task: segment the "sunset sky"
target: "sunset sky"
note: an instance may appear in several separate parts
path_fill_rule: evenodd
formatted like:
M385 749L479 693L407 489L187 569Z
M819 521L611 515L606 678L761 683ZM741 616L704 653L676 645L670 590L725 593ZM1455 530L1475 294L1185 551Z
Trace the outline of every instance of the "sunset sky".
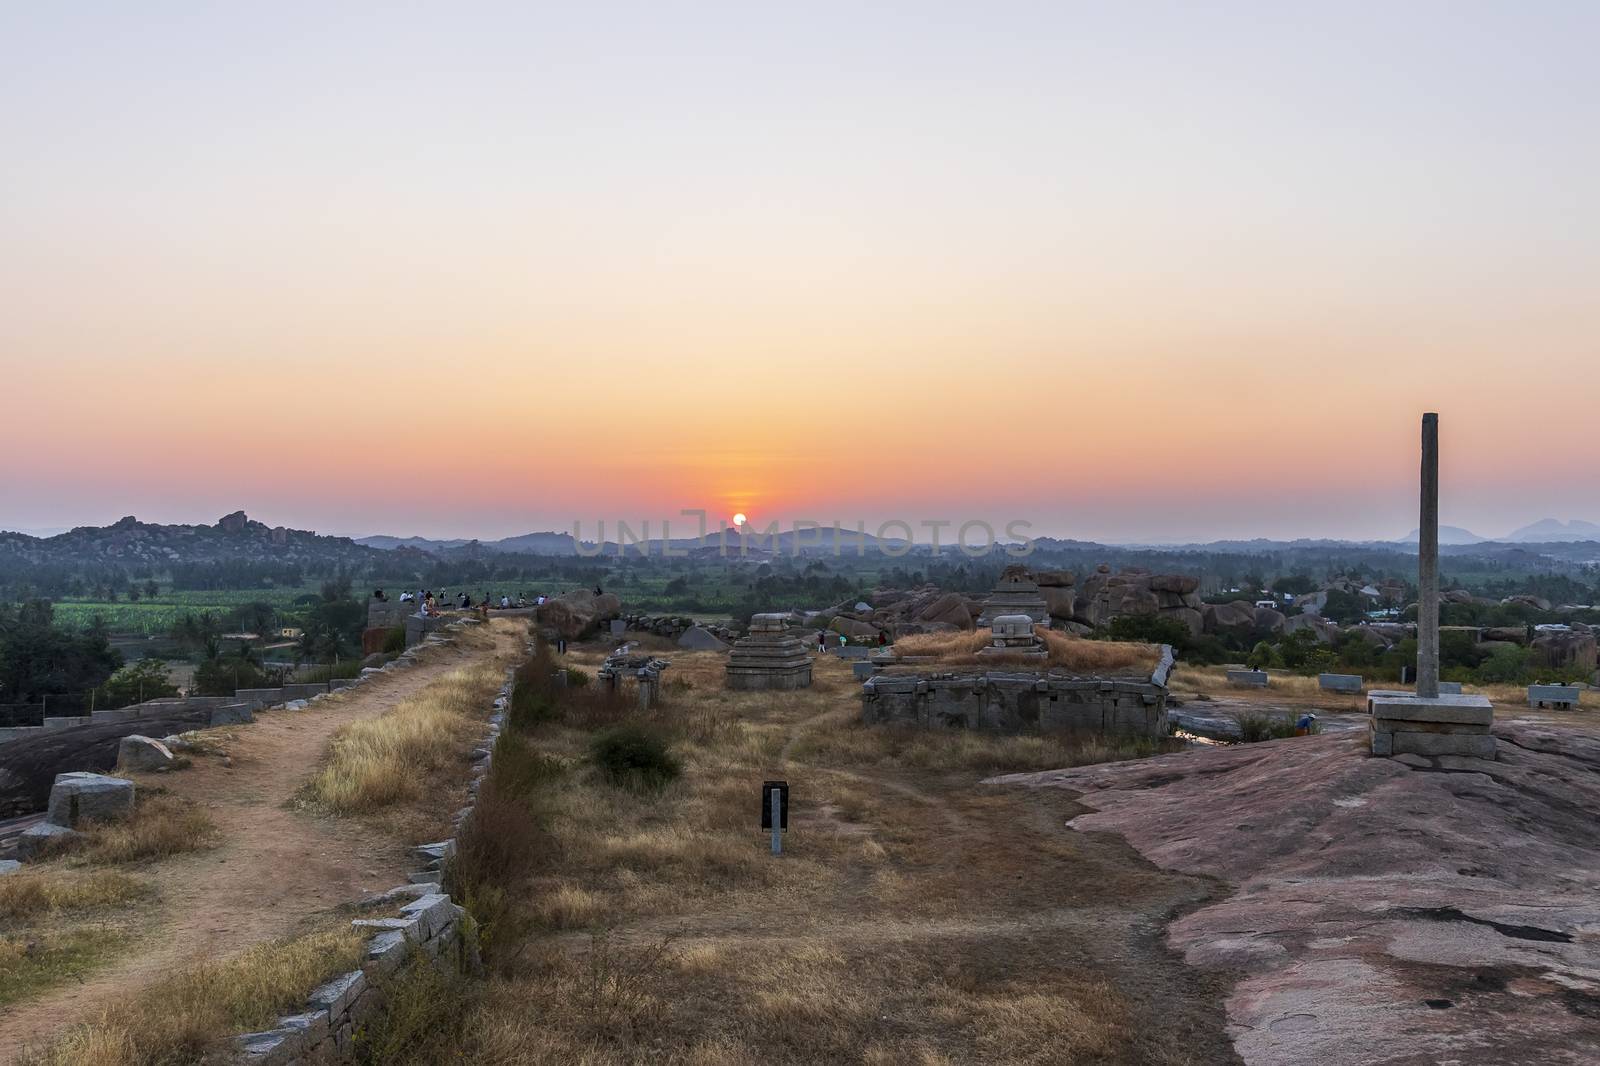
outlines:
M209 522L238 507L267 522L336 533L490 537L706 508L714 517L1031 521L1034 533L1145 542L1257 536L1397 537L1414 526L1419 414L1441 412L1445 521L1491 536L1542 517L1600 519L1600 3L1074 3L1027 4L9 4L0 10L0 366L7 444L0 462L0 529L148 521Z

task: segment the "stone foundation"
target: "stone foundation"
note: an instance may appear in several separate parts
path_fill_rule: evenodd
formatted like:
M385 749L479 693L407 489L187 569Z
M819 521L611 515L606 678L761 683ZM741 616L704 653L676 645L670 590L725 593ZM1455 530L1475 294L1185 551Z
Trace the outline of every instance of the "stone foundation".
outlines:
M1068 731L1156 737L1167 736L1166 679L1173 661L1170 648L1164 648L1160 664L1149 678L1076 677L1038 672L996 670L973 674L941 673L920 676L879 674L866 680L862 686L863 720L868 723L902 723L928 727L954 727L1005 733Z
M1448 695L1427 699L1405 694L1384 693L1369 698L1371 751L1378 756L1412 755L1428 757L1457 756L1490 759L1496 758L1496 740L1489 734L1494 711L1487 697L1475 695Z

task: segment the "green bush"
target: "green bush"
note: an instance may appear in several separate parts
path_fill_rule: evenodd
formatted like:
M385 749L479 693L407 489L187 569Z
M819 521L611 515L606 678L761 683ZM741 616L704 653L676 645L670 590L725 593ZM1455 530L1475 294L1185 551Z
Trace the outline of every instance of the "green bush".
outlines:
M583 670L577 668L567 667L565 671L567 679L567 684L569 688L582 688L590 683L590 676Z
M95 705L100 708L119 708L147 700L178 696L178 688L173 684L166 662L147 658L123 667L105 681L96 695Z
M671 752L664 736L642 723L628 722L603 731L592 738L589 746L591 759L608 781L615 785L644 789L659 789L682 774L682 763Z
M386 654L399 654L405 651L406 630L404 625L387 628L381 650Z

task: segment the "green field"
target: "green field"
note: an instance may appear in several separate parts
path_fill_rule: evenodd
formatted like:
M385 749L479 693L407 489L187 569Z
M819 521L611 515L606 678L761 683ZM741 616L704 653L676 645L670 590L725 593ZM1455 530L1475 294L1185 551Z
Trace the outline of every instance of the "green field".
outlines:
M240 590L174 591L132 603L122 598L114 602L84 599L63 599L53 603L56 622L67 627L84 628L98 614L113 633L156 635L167 633L176 620L184 614L209 611L222 616L243 605L258 602L268 603L281 611L289 610L297 597L317 593L318 587L306 586L293 588L269 588Z

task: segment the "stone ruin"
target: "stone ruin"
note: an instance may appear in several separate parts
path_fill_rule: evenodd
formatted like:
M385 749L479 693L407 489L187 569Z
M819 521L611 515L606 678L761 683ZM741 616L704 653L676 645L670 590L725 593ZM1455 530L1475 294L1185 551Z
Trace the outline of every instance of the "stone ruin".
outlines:
M652 707L659 697L660 675L671 664L669 660L650 655L632 653L636 645L626 643L608 655L597 672L598 679L613 693L620 693L624 679L635 682L637 703L640 710Z
M1008 614L995 617L991 627L991 644L977 653L981 656L990 657L1022 658L1044 660L1048 658L1048 650L1034 630L1035 621L1027 614Z
M1050 611L1039 585L1031 572L1021 565L1013 565L1006 568L997 584L983 602L982 609L976 623L978 628L991 627L996 619L1002 616L1025 615L1034 623L1050 625Z
M1061 731L1158 737L1167 736L1167 678L1174 662L1171 648L1163 645L1158 665L1150 676L1086 677L1052 673L1048 670L1005 669L977 672L914 674L879 673L867 679L862 686L863 720L868 723L901 723L929 727L950 727L1006 733L1025 733ZM996 654L1016 654L1015 644ZM1015 632L999 639L1016 640Z
M735 690L790 690L809 687L812 680L812 663L800 638L788 630L788 616L784 614L757 614L752 617L749 634L735 642L725 669L725 683L727 688Z

